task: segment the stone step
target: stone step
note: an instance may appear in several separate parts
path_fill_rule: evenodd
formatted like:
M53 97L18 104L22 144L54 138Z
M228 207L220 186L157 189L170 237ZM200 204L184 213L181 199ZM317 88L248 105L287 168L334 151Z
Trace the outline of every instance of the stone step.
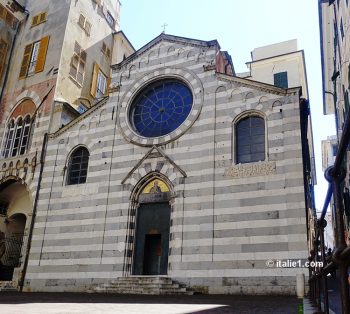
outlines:
M111 287L104 287L105 289L119 291L136 291L134 290L143 291L167 291L169 292L174 291L185 292L187 291L186 288L167 288L163 289L151 287L131 287L127 289Z
M156 288L164 289L169 288L180 288L180 285L177 283L137 283L137 285L141 287ZM112 287L120 288L124 288L126 289L135 286L131 283L115 282L111 282L111 283L105 285Z
M17 291L17 288L14 286L12 281L0 281L0 291L5 292L5 291L9 292L13 292Z
M120 277L116 279L116 280L120 282L134 282L132 283L139 282L150 282L154 283L157 282L164 283L168 283L172 282L172 279L168 277Z
M125 290L123 289L103 288L99 287L95 289L95 292L105 293L126 294L134 294L155 295L192 295L193 293L192 291L188 291L184 288L179 290L180 289L143 289L137 288Z
M94 288L94 292L104 293L127 294L137 294L160 295L191 295L194 293L188 290L184 285L182 285L168 277L152 276L132 276L128 277L121 277L116 279L112 281L101 285Z

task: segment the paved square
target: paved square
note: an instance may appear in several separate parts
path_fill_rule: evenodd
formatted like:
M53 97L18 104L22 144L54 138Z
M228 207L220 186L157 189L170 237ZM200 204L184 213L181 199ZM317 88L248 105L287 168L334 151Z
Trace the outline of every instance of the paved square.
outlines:
M295 314L297 311L297 305L299 301L294 297L280 296L255 296L211 295L177 296L153 296L131 295L92 294L74 293L0 293L0 313L13 314L61 314L82 313L107 314L111 313L126 314L134 314L139 313L146 314L150 313L155 314L175 314L194 313L198 314L217 313L262 314Z

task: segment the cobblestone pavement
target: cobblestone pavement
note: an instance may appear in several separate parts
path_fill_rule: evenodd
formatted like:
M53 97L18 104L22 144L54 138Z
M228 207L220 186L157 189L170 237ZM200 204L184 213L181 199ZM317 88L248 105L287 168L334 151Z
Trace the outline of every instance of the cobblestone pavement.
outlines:
M297 306L299 302L295 297L279 296L244 296L210 295L178 296L113 295L107 294L58 293L6 293L2 292L0 295L0 313L13 314L61 314L82 313L107 314L111 313L116 314L132 314L139 313L146 314L150 313L155 314L173 314L188 313L198 314L221 313L258 314L293 314L297 313Z

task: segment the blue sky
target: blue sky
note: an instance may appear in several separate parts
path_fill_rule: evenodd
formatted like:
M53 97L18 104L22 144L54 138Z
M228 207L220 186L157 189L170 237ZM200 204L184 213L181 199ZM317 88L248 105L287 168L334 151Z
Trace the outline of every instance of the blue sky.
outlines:
M291 39L298 38L298 48L305 52L314 138L318 184L316 188L316 202L318 209L322 208L327 187L321 168L321 140L335 133L333 116L324 116L322 110L322 95L318 13L317 0L218 0L214 1L198 0L122 0L121 15L121 28L137 50L162 32L164 23L168 24L165 32L169 34L205 40L217 39L222 49L227 50L232 57L236 72L243 72L248 71L244 63L251 60L250 53L254 48Z

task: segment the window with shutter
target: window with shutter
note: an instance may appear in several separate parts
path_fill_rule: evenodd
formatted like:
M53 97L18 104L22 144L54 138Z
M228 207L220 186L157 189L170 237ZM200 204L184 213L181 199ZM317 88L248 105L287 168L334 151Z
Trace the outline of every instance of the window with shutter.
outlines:
M86 20L83 14L80 14L78 22L78 23L84 30L85 20Z
M108 10L105 16L107 21L109 25L113 28L115 24L115 21L112 15Z
M45 12L41 13L40 16L39 23L42 23L46 21L47 13Z
M75 43L73 55L71 61L70 71L69 73L72 79L73 78L81 87L84 81L85 67L87 55L86 53L76 41Z
M33 17L32 20L32 26L36 26L38 24L39 16L37 15Z
M19 79L22 79L26 77L27 73L27 72L31 58L31 56L33 44L31 43L32 44L28 44L25 48L20 70Z
M6 56L7 56L8 44L2 39L0 39L0 80L1 80L3 72L4 66L5 68Z
M47 12L42 12L38 14L34 16L33 15L32 22L32 27L36 26L42 23L46 22L47 18Z
M87 21L86 17L82 14L80 14L78 21L78 25L83 29L88 36L90 36L91 28L91 23Z
M4 19L6 13L6 9L0 4L0 18L3 19Z
M102 43L102 48L101 50L105 55L107 47L105 43L105 42Z
M90 36L91 28L91 22L90 24L87 20L85 23L85 30L87 35Z
M40 41L29 44L25 48L20 70L19 79L22 79L32 74L42 72L44 69L46 58L49 41L49 36L45 36Z
M0 3L0 19L4 21L7 25L8 26L12 28L12 29L16 29L16 28L18 21L14 15L10 12L2 5Z
M94 98L96 97L97 87L97 82L99 70L99 67L97 63L94 63L93 73L92 80L91 88L90 93Z
M49 36L45 36L47 37L43 37L40 41L40 48L39 48L37 60L35 68L35 73L38 73L43 71L44 69L46 58L49 41Z
M96 97L97 98L101 98L105 96L107 85L107 77L103 74L101 70L99 70L98 73L97 80Z
M35 73L35 69L38 57L39 49L40 45L40 41L36 42L33 45L30 61L28 69L28 74L26 75L33 75Z
M108 58L112 57L111 56L111 51L110 49L105 42L102 42L102 46L101 50L104 55Z

